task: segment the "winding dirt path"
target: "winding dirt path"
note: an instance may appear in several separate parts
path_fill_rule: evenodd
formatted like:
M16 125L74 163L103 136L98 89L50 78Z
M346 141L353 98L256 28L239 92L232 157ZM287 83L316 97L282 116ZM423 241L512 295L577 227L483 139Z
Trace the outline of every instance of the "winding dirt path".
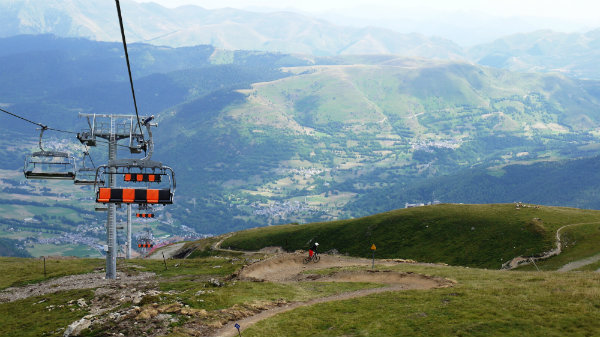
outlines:
M164 258L168 259L174 256L185 244L185 242L181 242L179 243L171 244L157 249L150 255L146 258L149 259L161 260L163 259L163 255L164 253Z
M383 292L405 290L401 285L387 287L355 291L326 297L318 298L304 302L297 302L288 304L284 306L266 310L256 315L248 317L239 321L229 323L218 330L211 336L216 337L231 337L239 335L234 325L238 323L241 327L240 331L243 332L244 329L253 325L260 321L297 308L326 302L350 299Z
M596 224L600 223L600 222L588 222L584 223L578 223L565 225L556 230L556 248L545 253L539 257L528 257L518 256L507 262L502 265L501 269L511 270L517 268L518 266L525 265L537 261L542 260L558 255L562 252L562 242L560 236L561 231L567 227L590 224ZM571 270L576 269L587 264L593 263L600 260L600 253L598 255L585 259L578 261L572 262L562 267L559 271L567 271ZM594 258L597 257L599 258L590 262L584 262L590 259ZM577 264L581 262L584 264L579 265ZM576 267L571 268L571 264ZM566 267L566 270L561 270Z
M386 271L369 270L371 263L370 259L353 258L342 256L321 255L320 263L303 264L304 255L292 253L277 255L269 259L247 266L240 271L237 279L288 283L302 281L329 282L368 282L386 284L380 288L359 290L298 302L290 303L284 306L272 308L238 321L233 321L214 332L211 336L217 337L236 336L237 330L234 325L238 323L244 329L260 321L297 308L316 304L349 299L385 292L415 289L430 289L454 286L454 282L443 278L427 276L418 274ZM328 275L311 274L310 271L334 267L347 267L350 266L367 267L364 269L338 272ZM396 265L403 263L399 260L379 260L377 265Z
M596 254L596 255L583 259L576 261L575 261L568 263L556 271L560 272L565 272L577 269L586 265L594 263L600 261L600 254ZM596 271L600 271L600 269Z

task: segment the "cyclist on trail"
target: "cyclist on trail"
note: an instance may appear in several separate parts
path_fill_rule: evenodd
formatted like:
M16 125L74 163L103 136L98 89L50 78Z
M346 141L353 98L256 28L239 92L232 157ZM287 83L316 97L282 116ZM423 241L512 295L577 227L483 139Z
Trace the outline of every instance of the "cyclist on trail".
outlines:
M317 243L316 241L309 250L309 257L312 258L314 254L317 254L317 249L319 245L318 241Z

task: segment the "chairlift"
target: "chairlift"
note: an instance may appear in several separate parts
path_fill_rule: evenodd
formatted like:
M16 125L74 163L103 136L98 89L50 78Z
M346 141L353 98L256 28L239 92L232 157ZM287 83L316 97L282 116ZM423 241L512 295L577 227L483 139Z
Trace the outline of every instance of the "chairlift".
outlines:
M151 204L157 204L164 205L173 203L174 192L176 187L174 174L173 170L169 167L156 162L144 162L133 160L117 160L118 164L104 165L98 167L96 171L96 200L98 203L131 204L146 205ZM106 180L101 177L113 176L114 181L121 181L121 187L115 188L107 187L103 187L101 182Z
M146 251L150 248L154 248L154 238L150 230L147 230L145 234L138 237L137 244L138 242L138 249L139 247L142 251Z
M95 183L96 195L96 202L108 204L136 204L141 205L156 204L165 205L173 203L173 198L176 186L174 172L170 167L162 165L162 163L151 160L153 149L152 133L150 127L153 116L144 120L143 125L146 126L149 138L143 145L147 152L145 157L141 159L120 159L110 160L108 164L99 166L96 171ZM118 188L112 187L102 187L102 177L107 176L112 179L107 181L119 182L123 186ZM140 188L139 185L146 186Z
M77 170L74 182L75 185L88 185L86 186L94 185L97 183L101 185L105 185L103 180L96 182L96 170L93 166L93 162L90 155L88 151L84 151L82 161L82 166ZM92 165L92 167L86 167L86 158L87 157Z
M39 146L41 151L35 152L30 155L26 156L23 172L26 179L42 179L65 180L75 180L75 159L66 152L50 151L44 150L42 146L42 139L44 131L48 128L42 125L39 140Z

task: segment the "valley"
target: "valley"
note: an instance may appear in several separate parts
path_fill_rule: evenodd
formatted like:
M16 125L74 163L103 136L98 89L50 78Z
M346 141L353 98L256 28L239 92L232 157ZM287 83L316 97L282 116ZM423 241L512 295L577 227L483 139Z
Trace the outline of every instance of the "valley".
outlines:
M431 60L392 56L311 57L238 51L223 59L214 47L200 46L189 49L168 49L136 44L131 54L141 60L137 69L141 109L156 116L160 126L155 133L157 143L155 157L175 168L179 183L175 204L154 222L141 223L136 232L151 228L155 237L190 237L223 233L255 226L336 220L393 210L409 204L440 202L490 203L520 201L545 204L593 208L596 200L579 196L585 188L592 192L596 185L593 157L597 155L599 99L595 81L571 79L560 75L516 73L457 61ZM67 75L59 90L45 91L26 85L32 81L17 58L4 56L6 67L16 80L15 86L0 92L0 101L13 102L4 106L43 121L55 120L69 130L78 130L85 124L76 113L111 113L125 106L124 78L105 72L95 78L98 84L83 85L79 77ZM62 47L77 50L77 72L85 78L97 74L96 58L115 70L119 61L112 44L47 37L22 37L2 40L7 47L14 43L14 53L53 55ZM24 154L35 148L36 131L5 115L0 120L12 129L0 137L0 150L5 156L1 198L26 200L30 192L10 189L25 182L17 173ZM72 244L67 231L101 224L101 213L92 220L76 219L70 230L54 233L55 252L66 251L81 256L97 254L88 244L67 248L61 244ZM52 192L39 188L36 202L54 206L57 193L91 201L82 208L93 212L92 194L81 189L64 187ZM51 82L72 65L71 61L49 57L43 81ZM76 154L84 151L75 141L57 134L48 139L50 146ZM37 214L31 206L22 216L3 215L7 220L21 222ZM105 149L91 151L97 162L105 160ZM22 240L34 233L24 232L10 237ZM50 252L29 247L36 256ZM22 46L35 42L39 46L34 51ZM5 232L15 225L7 222L1 229ZM179 59L179 64L168 64L168 58ZM562 193L541 192L553 188ZM66 98L65 91L78 93ZM574 177L584 180L573 184ZM88 237L102 237L100 232Z
M394 2L252 2L201 2L185 0L151 3L143 1L15 0L0 2L0 235L0 337L61 337L354 336L597 336L600 332L600 192L600 74L596 61L600 55L600 36L593 4L453 2L447 8L424 0L416 10ZM473 44L462 46L448 39L449 35ZM583 9L575 23L563 18ZM321 10L299 10L312 4Z

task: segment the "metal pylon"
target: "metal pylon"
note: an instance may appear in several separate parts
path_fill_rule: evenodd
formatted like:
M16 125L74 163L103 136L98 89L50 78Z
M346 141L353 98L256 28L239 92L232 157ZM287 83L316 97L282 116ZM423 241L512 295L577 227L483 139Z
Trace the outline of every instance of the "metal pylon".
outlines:
M106 279L116 279L116 260L117 256L116 233L116 204L109 204L108 207L107 232L107 243L108 247L106 261ZM115 132L114 118L111 115L110 122L109 153L109 161L116 159L117 143ZM114 174L109 174L109 187L112 188L116 187L116 183ZM110 168L111 173L116 172L116 168Z
M86 130L78 135L78 139L84 144L88 146L96 146L96 137L108 140L108 155L109 163L117 161L117 142L122 139L130 138L130 149L132 153L138 153L142 150L135 146L134 140L138 140L144 138L140 130L135 128L134 121L137 116L127 115L105 114L84 114L80 113L79 115L88 119L89 131ZM116 204L109 202L106 226L107 238L106 265L106 279L116 279L117 243ZM116 184L115 175L117 168L114 166L109 168L109 173L108 187L115 188ZM129 258L131 254L131 228L128 223L128 249L127 253ZM102 123L100 119L109 119L109 123ZM127 219L130 223L130 212ZM117 119L123 121L117 124ZM142 117L145 119L149 117Z
M127 230L126 251L126 259L131 259L132 241L131 243L132 230L131 232L132 227L132 223L131 219L132 213L132 208L131 204L127 204Z

